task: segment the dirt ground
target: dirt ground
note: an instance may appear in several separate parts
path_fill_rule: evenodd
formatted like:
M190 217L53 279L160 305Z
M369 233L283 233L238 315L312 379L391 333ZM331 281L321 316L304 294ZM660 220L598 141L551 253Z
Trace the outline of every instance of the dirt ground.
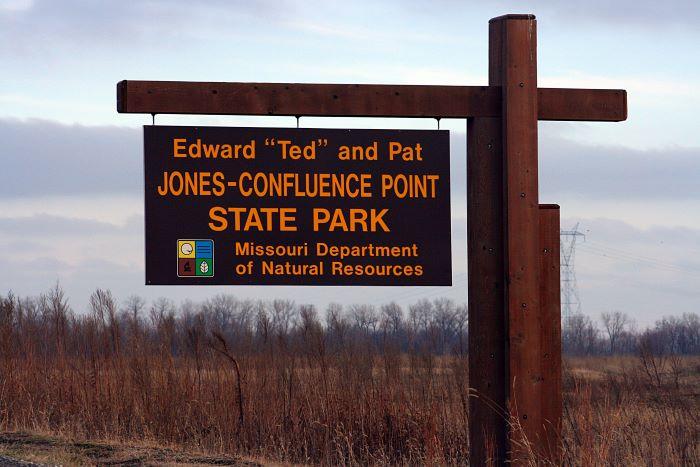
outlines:
M229 456L214 456L191 453L161 447L145 446L127 446L113 443L79 442L52 437L20 432L0 433L0 466L55 465L71 466L92 465L134 466L210 466L214 465L244 467L262 466L271 464Z

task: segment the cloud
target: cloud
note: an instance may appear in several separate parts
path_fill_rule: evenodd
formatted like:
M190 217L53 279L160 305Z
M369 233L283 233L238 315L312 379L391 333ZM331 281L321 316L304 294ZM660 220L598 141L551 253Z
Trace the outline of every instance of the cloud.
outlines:
M231 289L223 287L181 287L175 288L143 287L143 219L135 216L123 225L64 217L39 215L26 218L0 218L0 256L4 260L0 275L1 293L10 289L21 294L35 294L47 289L58 280L68 291L71 301L78 311L85 309L89 294L97 287L110 288L121 298L136 293L151 299L164 295L177 299L186 298L201 299ZM651 323L662 315L696 311L700 298L697 286L700 275L700 251L697 240L700 236L700 229L663 227L638 228L621 221L604 218L565 218L561 224L568 226L579 222L579 229L586 233L586 241L577 245L576 269L584 313L597 317L601 312L617 309L630 313L642 325ZM237 287L233 292L243 297L267 296L288 298L322 307L331 301L354 303L360 295L367 302L378 304L393 300L406 304L424 297L449 296L462 303L466 298L464 218L454 217L453 256L454 286L450 288L438 287L395 288L303 287Z
M566 218L561 225L568 226L579 223L579 230L587 235L584 241L578 241L575 250L575 266L583 312L595 316L602 312L617 309L625 311L643 324L649 324L664 314L679 314L685 312L697 312L700 296L697 285L700 280L700 249L698 245L700 229L681 227L656 226L648 228L639 228L618 220L603 218Z
M183 0L153 0L146 2L127 2L115 0L92 1L88 0L36 0L21 2L11 2L8 8L0 8L0 51L20 55L51 51L66 45L79 46L82 50L102 45L118 48L128 46L154 38L179 37L185 32L191 33L213 27L222 31L230 29L229 25L237 23L232 19L252 16L273 18L288 10L288 2L266 1L238 1L213 0L194 2Z
M43 120L0 120L0 139L3 145L3 169L0 173L0 198L35 197L39 196L120 194L140 195L143 189L142 168L143 163L142 132L138 129L109 126L91 127L76 125L65 125ZM540 188L544 199L565 195L575 195L583 199L638 200L700 200L700 185L697 181L697 175L700 171L700 148L669 147L664 149L640 150L623 147L587 145L569 140L546 130L540 136ZM466 138L463 133L453 132L451 142L453 196L464 191L465 171ZM456 204L464 201L454 196Z
M595 25L603 24L621 29L629 25L642 26L648 29L653 28L675 26L679 25L690 28L693 32L697 32L697 23L700 19L700 4L693 0L671 0L664 2L659 2L652 0L619 0L615 1L603 0L574 1L544 0L525 2L517 0L498 0L489 4L504 13L534 13L539 17L548 16L561 22L583 22ZM482 3L473 1L466 3L472 5L482 5ZM454 2L448 2L453 6Z
M0 120L0 140L2 144L2 170L0 174L0 197L28 197L51 195L139 192L142 186L142 148L139 130L129 128L70 126L42 120Z
M123 297L136 292L151 298L164 293L162 288L143 288L143 222L140 199L143 191L141 130L131 128L74 126L39 120L0 120L0 139L3 143L0 198L5 208L0 215L0 255L5 261L0 283L18 292L32 294L46 289L59 278L81 310L94 287L109 287ZM649 224L664 222L645 229L610 217L622 217L626 205L637 203L648 208L665 204L699 206L700 190L695 177L700 171L700 152L694 148L671 148L646 151L610 146L594 146L571 141L545 127L540 136L540 187L543 199L563 201L564 227L579 221L588 238L578 251L577 264L584 311L594 315L610 309L633 311L640 323L650 323L661 314L696 310L699 298L695 288L700 275L700 228L672 227L695 210L666 220L652 213ZM453 230L453 266L456 284L451 288L419 288L404 291L388 288L369 288L362 291L368 302L380 303L391 298L403 303L425 296L449 296L463 302L466 289L465 262L466 257L465 230L466 136L454 130L451 135ZM265 288L266 295L286 297L323 306L329 300L352 302L357 296L357 288L328 288ZM168 296L204 298L220 289L187 288L167 291ZM263 290L246 286L235 290L243 296L257 296ZM577 207L568 200L579 200L584 206L610 206L605 212Z
M606 0L590 0L586 2L562 2L554 0L546 0L538 4L547 9L551 9L554 15L562 20L570 20L592 22L603 22L619 26L632 24L650 27L682 25L696 29L697 23L700 19L700 4L693 0L680 0L661 2L650 0L624 0L611 2Z
M130 218L126 224L122 225L89 219L83 219L45 214L36 214L31 216L21 217L0 217L0 232L4 235L13 235L24 236L32 232L40 232L42 236L46 232L51 232L52 239L59 237L72 237L88 235L100 235L124 232L131 234L141 233L142 223L137 217Z
M697 180L697 175L700 171L700 148L669 147L662 149L640 150L623 147L595 145L587 145L545 133L540 138L540 174L541 192L545 195L575 194L581 197L598 199L605 198L618 201L631 200L700 200L700 185Z
M470 27L478 14L493 15L503 12L531 11L543 17L552 17L563 25L581 21L596 26L603 24L619 30L631 25L652 29L663 27L681 26L697 33L697 23L700 19L700 3L690 0L666 2L624 0L620 1L593 0L586 2L564 2L549 0L525 4L519 1L496 1L486 6L481 2L392 2L382 5L367 3L346 5L294 0L209 0L194 2L183 0L151 0L146 2L110 0L95 1L87 0L4 0L0 5L0 51L15 56L34 56L48 54L65 46L79 47L82 52L104 46L115 49L156 42L163 48L171 46L174 41L183 44L181 39L203 37L215 30L219 36L236 34L241 30L250 30L252 24L256 25L254 30L267 29L271 34L277 29L307 32L313 35L339 37L356 41L381 36L397 17L405 21L439 21L451 25L456 17L462 17ZM435 34L423 33L421 28L413 28L405 40L435 41ZM388 12L394 13L394 17L386 18ZM368 21L378 27L367 27Z
M0 256L5 261L19 261L49 258L63 262L72 268L63 267L55 271L65 273L75 268L81 268L83 263L98 260L115 262L125 267L132 265L141 265L143 261L143 216L133 216L124 223L120 224L42 213L38 213L30 216L14 217L0 217Z
M0 12L22 11L27 9L31 7L33 2L32 0L0 0Z

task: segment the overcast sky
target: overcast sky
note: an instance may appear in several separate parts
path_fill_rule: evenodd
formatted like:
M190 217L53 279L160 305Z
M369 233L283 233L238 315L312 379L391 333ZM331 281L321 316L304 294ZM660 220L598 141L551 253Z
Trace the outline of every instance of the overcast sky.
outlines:
M60 280L75 310L84 312L90 292L99 287L112 289L120 299L134 293L147 297L204 298L223 291L243 297L278 296L324 306L329 300L352 304L358 297L375 304L394 299L402 303L444 295L466 302L465 120L443 120L441 127L452 131L453 288L364 288L144 287L143 244L142 125L150 123L150 116L116 114L115 85L121 79L228 81L400 83L421 84L487 84L487 19L506 13L534 13L538 19L539 86L622 88L628 90L629 120L621 123L540 122L540 201L562 205L563 229L578 225L587 240L577 246L576 265L583 311L597 318L602 311L622 310L645 326L664 315L700 311L700 129L696 112L700 104L700 3L692 1L487 2L431 2L199 1L0 0L0 265L0 291L36 295ZM304 127L436 128L432 120L348 119L301 118ZM292 118L157 116L156 124L294 126Z

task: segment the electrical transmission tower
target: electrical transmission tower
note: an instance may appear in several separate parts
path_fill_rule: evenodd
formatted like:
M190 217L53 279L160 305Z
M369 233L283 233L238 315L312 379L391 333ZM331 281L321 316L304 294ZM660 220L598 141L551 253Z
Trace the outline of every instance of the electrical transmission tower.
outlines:
M561 293L562 319L565 320L573 315L581 312L581 304L578 292L575 270L575 250L576 244L579 239L585 240L585 235L578 231L579 224L578 223L570 230L560 230L561 259Z

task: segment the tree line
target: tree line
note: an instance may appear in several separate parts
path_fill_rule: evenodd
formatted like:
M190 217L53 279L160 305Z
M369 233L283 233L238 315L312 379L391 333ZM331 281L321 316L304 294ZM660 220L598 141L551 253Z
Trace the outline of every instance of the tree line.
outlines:
M562 326L562 346L564 354L577 355L595 355L632 354L642 352L651 352L658 355L700 355L700 317L695 313L685 313L679 316L666 316L656 321L654 325L640 330L633 319L628 314L618 311L601 313L599 324L595 322L591 317L583 314L576 314L564 319Z
M308 346L323 346L323 351L336 352L348 347L379 354L389 352L463 356L467 354L467 306L446 298L424 299L404 307L394 302L379 305L330 303L323 311L314 306L281 299L267 300L239 299L231 295L218 295L199 303L187 300L177 304L168 298L160 298L148 303L140 296L131 296L119 303L109 290L98 289L90 297L88 313L74 313L61 286L57 285L47 292L33 297L19 297L11 293L0 297L0 342L5 349L36 352L42 355L80 355L85 352L119 353L135 342L147 342L175 356L196 354L203 345L216 348L217 342L225 343L228 351L237 354L263 353L279 347L303 353ZM664 317L648 328L639 330L628 314L616 311L603 313L598 323L588 315L579 314L568 317L562 322L562 347L565 355L588 355L632 354L642 351L658 354L691 355L700 354L700 318L694 313Z

